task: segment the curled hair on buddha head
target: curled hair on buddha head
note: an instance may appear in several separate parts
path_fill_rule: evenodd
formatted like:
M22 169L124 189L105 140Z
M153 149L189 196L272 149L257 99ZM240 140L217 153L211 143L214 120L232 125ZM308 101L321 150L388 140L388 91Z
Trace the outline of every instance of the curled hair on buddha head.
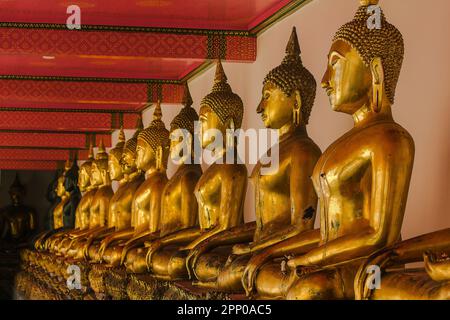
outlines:
M185 87L184 95L182 103L185 106L181 110L178 115L175 116L170 125L170 130L171 132L177 129L183 129L188 130L191 135L194 136L194 122L199 120L199 117L196 111L192 106L193 102L189 89L188 85L186 82Z
M67 163L66 165L66 169L64 173L63 172L64 178L64 187L66 191L67 192L72 195L79 195L80 193L78 185L78 175L79 169L77 163L77 156L75 155L74 161L68 162L72 164L71 165L67 170Z
M103 139L102 139L96 155L95 160L93 160L93 163L95 163L97 167L103 170L107 170L108 166L108 154L106 151L104 144Z
M149 145L154 152L158 153L160 149L163 153L161 155L163 159L161 165L167 168L167 157L163 154L168 152L170 141L170 136L169 132L166 128L164 123L162 120L162 116L161 103L158 99L153 115L153 119L149 126L145 129L140 132L138 139L144 141L148 145Z
M123 154L127 153L131 155L134 159L135 158L137 143L137 138L140 133L143 129L142 115L139 115L136 125L136 130L133 136L129 140L125 142L123 150Z
M83 169L90 175L91 171L92 164L94 160L94 149L93 151L94 146L92 142L91 142L89 146L88 159L80 165L80 170Z
M109 153L109 154L113 156L119 161L121 159L124 147L125 141L125 136L123 128L121 125L118 137L118 141L115 146L115 147L110 150Z
M297 90L300 94L302 102L301 109L302 117L305 124L308 123L311 111L314 103L316 92L316 82L313 75L304 67L300 56L301 52L296 30L294 26L286 48L286 54L281 64L270 71L265 78L263 84L270 83L281 89L285 95L290 96Z
M240 128L242 123L243 115L243 103L240 97L233 92L227 81L227 78L220 60L218 60L216 68L214 83L211 93L210 93L203 98L201 102L201 106L206 106L211 108L212 110L218 117L223 124L231 118L233 121L235 128Z
M340 40L346 42L357 51L365 65L369 67L372 60L377 57L381 59L384 71L384 85L386 94L391 104L394 104L396 86L398 81L404 56L404 43L402 35L398 29L387 21L383 12L380 8L381 28L369 28L367 22L374 13L368 12L369 5L377 5L379 0L360 0L360 5L352 21L341 26L333 38L333 42Z

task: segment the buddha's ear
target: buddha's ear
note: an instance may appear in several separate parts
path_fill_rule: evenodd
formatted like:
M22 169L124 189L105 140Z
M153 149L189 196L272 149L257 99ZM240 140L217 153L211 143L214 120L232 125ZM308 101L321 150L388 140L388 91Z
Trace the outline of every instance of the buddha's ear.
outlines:
M372 102L371 104L374 111L378 113L382 107L384 91L384 70L381 58L377 57L372 59L370 64L370 68L372 76Z
M162 169L163 167L163 149L161 145L160 144L157 148L156 153L156 168L158 169Z
M299 91L300 90L295 90L294 95L295 93L295 99L293 111L293 120L294 124L299 125L302 121L301 111L302 107L302 102L301 95Z

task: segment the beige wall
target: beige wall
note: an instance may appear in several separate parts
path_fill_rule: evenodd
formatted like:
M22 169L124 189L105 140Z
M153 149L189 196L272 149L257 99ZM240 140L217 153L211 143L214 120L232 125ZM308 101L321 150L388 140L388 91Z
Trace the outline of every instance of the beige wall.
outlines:
M450 227L450 165L450 126L450 91L445 80L450 71L450 47L448 40L450 0L432 0L427 2L416 0L382 0L381 5L389 21L398 27L404 35L406 50L405 60L397 91L394 118L411 133L416 143L416 158L403 229L403 237L405 238L443 228ZM262 123L255 111L260 98L261 84L267 72L280 63L284 55L285 46L290 34L292 26L296 26L300 41L304 65L313 73L318 83L317 96L309 127L309 134L323 150L352 126L351 117L331 111L326 95L320 87L320 81L326 65L326 55L329 49L332 36L339 26L351 19L357 7L358 0L313 0L311 3L279 22L259 36L257 60L253 64L224 63L224 67L233 90L240 95L244 102L245 110L243 128L263 128ZM189 82L195 106L198 110L200 99L210 91L214 72L213 67ZM253 189L250 184L247 192L245 216L247 221L254 219ZM163 106L163 119L168 127L172 118L180 111L180 106ZM144 114L144 125L150 123L152 110L147 110ZM133 133L127 131L127 138ZM169 171L169 177L173 170L172 166Z

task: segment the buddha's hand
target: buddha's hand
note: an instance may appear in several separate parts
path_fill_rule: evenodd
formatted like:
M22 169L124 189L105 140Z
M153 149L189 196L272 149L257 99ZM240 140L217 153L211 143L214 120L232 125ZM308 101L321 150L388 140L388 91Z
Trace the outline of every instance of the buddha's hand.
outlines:
M425 270L430 277L432 279L437 282L446 282L450 280L450 258L447 252L436 252L426 251L423 255Z
M104 253L107 248L112 241L111 240L108 236L107 238L103 239L100 244L99 255L100 260L104 259L103 258Z
M208 250L208 241L199 244L192 249L187 256L186 261L186 265L190 279L194 278L195 271L194 273L195 268L198 258Z
M256 277L261 267L264 265L268 258L265 253L260 253L252 256L249 261L246 267L245 267L243 275L241 279L243 287L248 297L251 297L253 294L256 282Z
M373 276L374 273L371 270L375 267L380 269L378 270L383 270L392 260L396 255L395 249L390 248L385 248L376 252L370 256L363 262L358 271L355 277L354 285L355 297L356 300L366 300L370 297L374 279Z
M243 255L251 253L251 248L250 244L246 243L244 244L238 244L233 246L232 250L232 254L237 255Z
M146 243L145 246L147 249L146 260L147 270L150 272L152 272L152 261L154 253L158 251L162 246L162 242L158 240L156 240L149 243Z

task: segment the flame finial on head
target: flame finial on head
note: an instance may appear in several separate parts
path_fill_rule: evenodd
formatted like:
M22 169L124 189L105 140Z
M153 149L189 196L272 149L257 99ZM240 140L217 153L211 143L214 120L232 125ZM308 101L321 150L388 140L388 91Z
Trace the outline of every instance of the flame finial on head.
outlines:
M289 56L299 56L301 53L301 51L297 34L295 25L292 30L290 38L286 47L286 55Z
M88 157L88 161L91 160L91 162L94 158L94 149L93 149L94 147L92 142L90 142L89 147Z
M182 105L183 103L184 107L188 107L192 106L193 102L192 97L190 93L189 87L187 83L187 81L184 85L184 93L182 101Z
M379 1L380 0L361 0L359 1L361 6L377 5L378 5Z
M125 143L125 135L124 131L123 126L121 126L119 132L118 138L118 142L117 142L116 146L120 144L121 143Z
M108 159L108 155L105 148L103 139L101 139L99 148L98 149L95 160L104 160Z

